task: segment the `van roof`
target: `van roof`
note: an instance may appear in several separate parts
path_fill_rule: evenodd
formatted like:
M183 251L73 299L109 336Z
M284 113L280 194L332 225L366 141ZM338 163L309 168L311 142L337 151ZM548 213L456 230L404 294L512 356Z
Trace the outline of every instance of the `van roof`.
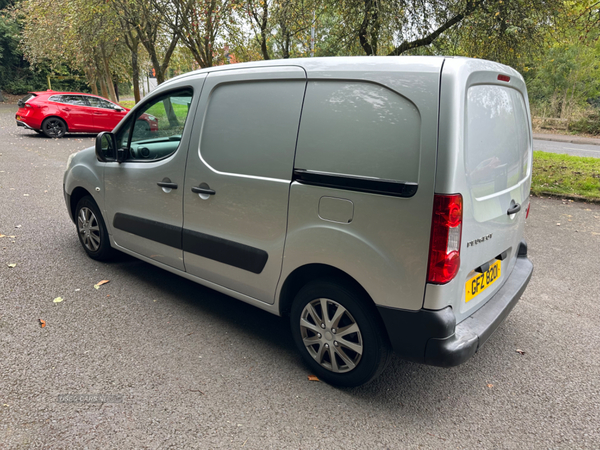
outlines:
M474 71L485 70L499 71L509 75L521 77L517 71L508 66L492 61L462 57L432 56L346 56L342 57L329 57L297 58L255 61L210 67L183 74L166 81L163 85L167 85L185 78L206 73L253 68L261 68L283 66L294 66L303 68L307 74L308 78L325 76L325 73L353 71L359 70L366 71L370 69L379 72L388 70L395 71L399 69L412 72L438 72L441 68L445 59L451 58L455 64L467 66L466 69Z

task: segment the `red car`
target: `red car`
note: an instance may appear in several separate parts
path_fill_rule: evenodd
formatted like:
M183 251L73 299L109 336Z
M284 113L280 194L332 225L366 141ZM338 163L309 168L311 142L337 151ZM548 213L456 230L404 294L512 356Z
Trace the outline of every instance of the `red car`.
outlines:
M85 132L98 133L102 131L112 131L129 110L101 97L82 93L58 92L49 90L42 92L32 92L18 102L19 109L16 114L17 125L43 134L50 138L60 138L67 132ZM158 119L148 114L142 114L139 119L148 123L148 132L154 132L158 130Z

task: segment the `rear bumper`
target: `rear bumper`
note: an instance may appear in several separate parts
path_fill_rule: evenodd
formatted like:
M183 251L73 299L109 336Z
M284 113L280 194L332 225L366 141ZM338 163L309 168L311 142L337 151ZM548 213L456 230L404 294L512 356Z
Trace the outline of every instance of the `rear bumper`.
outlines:
M25 127L27 129L36 131L33 128L24 122L19 120L17 120L17 126L20 127Z
M527 247L524 241L520 245L516 264L510 276L496 294L482 307L458 325L451 307L436 311L427 310L411 311L401 310L384 307L378 307L394 350L406 359L442 367L455 366L469 360L503 321L514 307L523 293L532 275L533 265L527 257Z

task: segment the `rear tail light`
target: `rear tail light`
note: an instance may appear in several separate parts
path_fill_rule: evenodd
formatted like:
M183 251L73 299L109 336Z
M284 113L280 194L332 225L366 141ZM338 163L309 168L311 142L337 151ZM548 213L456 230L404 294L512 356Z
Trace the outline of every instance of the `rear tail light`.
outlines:
M436 194L434 198L433 218L432 223L427 282L437 284L445 284L452 280L456 275L460 266L460 250L462 230L463 204L461 194L447 195L440 195Z
M498 75L497 79L500 81L509 82L510 82L510 77L506 75Z

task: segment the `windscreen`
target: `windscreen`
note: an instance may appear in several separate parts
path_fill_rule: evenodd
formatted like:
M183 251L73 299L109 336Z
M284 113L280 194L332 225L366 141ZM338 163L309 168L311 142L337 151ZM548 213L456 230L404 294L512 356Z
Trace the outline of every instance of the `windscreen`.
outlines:
M520 92L509 87L490 85L479 85L469 88L467 96L467 132L465 157L466 172L470 182L472 192L477 199L497 193L514 186L529 175L530 147L529 126L524 99Z

